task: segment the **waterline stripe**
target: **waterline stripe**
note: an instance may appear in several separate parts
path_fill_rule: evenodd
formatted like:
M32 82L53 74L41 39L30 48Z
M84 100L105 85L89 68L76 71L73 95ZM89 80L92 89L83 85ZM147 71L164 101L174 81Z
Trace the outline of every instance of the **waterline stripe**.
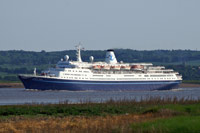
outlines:
M36 80L34 81L43 82L54 83L69 84L98 84L96 85L100 84L113 85L118 84L116 85L125 84L178 84L181 82L158 82L160 81L156 82L144 82L146 81L139 83L141 82L138 82L134 83L136 82L128 83L122 83L124 82L116 83L104 83L106 82L102 83L98 83L86 82L67 82L63 81L65 82L57 81L50 81L40 80Z

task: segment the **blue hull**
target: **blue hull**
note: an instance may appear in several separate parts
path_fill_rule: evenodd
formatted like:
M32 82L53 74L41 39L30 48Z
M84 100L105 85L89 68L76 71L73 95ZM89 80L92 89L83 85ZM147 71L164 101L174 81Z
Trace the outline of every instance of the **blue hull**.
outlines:
M91 81L71 80L67 80L57 79L38 77L28 77L19 75L19 79L23 82L25 88L28 89L50 90L61 90L80 91L88 90L105 91L120 91L143 90L163 90L176 89L178 88L181 81L135 81Z

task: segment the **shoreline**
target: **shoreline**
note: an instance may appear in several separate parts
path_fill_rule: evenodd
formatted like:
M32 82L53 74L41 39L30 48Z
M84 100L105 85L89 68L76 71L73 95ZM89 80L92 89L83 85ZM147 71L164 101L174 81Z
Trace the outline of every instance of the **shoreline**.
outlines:
M200 87L200 84L188 83L182 83L178 86L181 88L190 88L193 87L191 88Z
M21 83L0 83L0 88L24 88L23 84ZM180 88L185 88L196 87L200 87L200 84L186 83L181 83L180 86Z
M24 87L22 83L0 83L0 88L24 88Z

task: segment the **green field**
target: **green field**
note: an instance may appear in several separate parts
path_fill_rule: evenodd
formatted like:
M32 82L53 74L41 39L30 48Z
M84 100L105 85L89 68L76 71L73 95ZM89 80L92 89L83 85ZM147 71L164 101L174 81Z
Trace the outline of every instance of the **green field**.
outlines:
M200 116L174 116L176 117L168 118L161 118L156 120L145 122L132 124L131 127L134 133L135 132L153 132L170 133L199 133L200 131Z
M139 102L132 100L127 100L115 101L111 100L104 103L93 103L89 102L77 104L64 103L56 104L48 104L16 105L0 106L0 131L20 131L41 132L47 130L51 132L56 132L60 131L67 132L134 132L139 133L158 132L162 133L169 132L200 132L200 100L183 99L171 98L161 98L152 98L144 99ZM29 124L33 125L28 128L25 126L31 125Z
M42 105L38 104L28 105L16 105L0 106L0 116L10 116L25 115L29 116L30 115L42 115L47 116L45 115L56 116L74 116L78 115L89 116L93 116L98 115L96 116L105 115L116 115L129 113L140 114L153 113L157 113L163 110L163 109L167 109L173 111L174 113L181 114L200 115L200 104L199 102L187 101L176 101L176 99L161 100L157 99L157 101L154 99L150 101L135 102L137 101L124 101L116 102L112 101L104 103L94 103L72 104L66 104L68 103L60 104L56 104ZM158 104L154 103L157 102Z

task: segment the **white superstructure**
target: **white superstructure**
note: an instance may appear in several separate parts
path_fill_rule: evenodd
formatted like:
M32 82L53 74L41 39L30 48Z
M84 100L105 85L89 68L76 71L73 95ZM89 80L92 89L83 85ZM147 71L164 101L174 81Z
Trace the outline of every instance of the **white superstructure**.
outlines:
M167 69L166 70L164 66L154 66L150 63L127 63L117 62L115 55L113 50L107 50L105 61L106 62L94 62L94 59L95 60L93 56L89 57L91 62L83 62L81 58L81 47L77 45L77 61L70 61L68 55L64 56L64 61L62 58L57 64L55 68L51 68L46 71L43 71L41 76L45 76L47 78L62 79L71 80L92 81L171 81L182 80L182 76L177 72L175 72L171 69Z

